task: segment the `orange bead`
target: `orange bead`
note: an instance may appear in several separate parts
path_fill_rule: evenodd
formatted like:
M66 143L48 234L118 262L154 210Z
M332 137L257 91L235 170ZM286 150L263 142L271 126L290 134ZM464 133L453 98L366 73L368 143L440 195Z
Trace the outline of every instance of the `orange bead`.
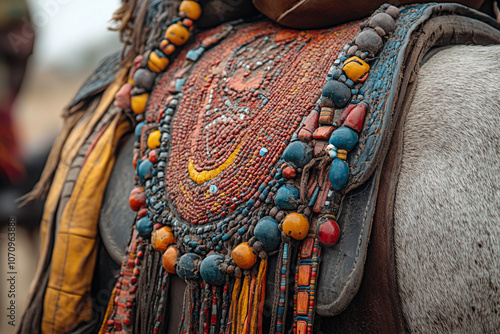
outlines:
M170 245L177 242L174 236L170 227L164 226L152 232L151 239L151 243L154 249L161 252L165 251L169 245Z
M167 249L164 253L162 258L162 262L163 266L168 273L172 274L176 274L176 262L178 257L179 251L176 246L171 246L167 248Z
M202 9L199 3L195 1L182 1L179 7L179 13L184 12L186 16L187 17L193 20L197 20L201 15L202 11Z
M169 59L164 56L161 51L157 50L150 53L148 62L148 66L150 70L156 73L162 72L165 70L169 63Z
M292 237L297 240L303 240L307 236L309 229L309 223L307 219L301 214L297 213L289 213L285 218L282 226L283 232L287 235Z
M232 258L239 267L243 269L250 269L256 263L257 259L257 255L253 253L252 248L248 244L248 242L243 242L234 248L231 254Z
M171 43L177 46L180 46L184 44L188 41L190 34L188 30L180 24L176 23L177 24L173 24L168 27L165 34L165 38L168 38Z
M131 107L133 111L135 114L139 114L143 113L149 98L149 94L147 93L146 93L134 96L131 97Z
M150 133L148 137L147 142L148 147L152 150L158 148L160 145L161 132L159 130L155 130Z
M168 39L164 39L160 44L160 49L165 55L169 55L173 53L175 50L175 45L171 44Z

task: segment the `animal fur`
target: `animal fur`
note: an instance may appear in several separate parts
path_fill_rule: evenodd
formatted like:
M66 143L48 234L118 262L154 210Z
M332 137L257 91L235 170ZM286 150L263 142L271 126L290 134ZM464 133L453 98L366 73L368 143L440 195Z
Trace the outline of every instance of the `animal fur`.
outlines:
M500 45L491 47L471 46L457 46L438 52L421 69L413 103L405 123L403 155L394 209L397 274L402 306L409 330L413 333L497 333L500 329L500 85Z

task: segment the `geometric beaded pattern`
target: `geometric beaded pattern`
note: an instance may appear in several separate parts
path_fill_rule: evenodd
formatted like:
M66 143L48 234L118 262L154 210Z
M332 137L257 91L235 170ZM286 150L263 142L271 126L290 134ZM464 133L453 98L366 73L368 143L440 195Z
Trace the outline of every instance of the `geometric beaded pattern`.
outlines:
M183 95L174 117L169 161L166 170L166 183L168 198L178 217L191 224L203 224L215 221L231 213L251 199L270 181L271 171L286 147L292 135L298 128L304 116L311 110L318 98L326 79L324 75L343 46L355 36L359 29L359 22L345 24L331 29L301 32L288 30L267 22L241 28L237 33L228 37L215 48L207 51L193 66L182 91ZM166 97L174 72L168 69L152 93L146 119L152 119L167 104ZM194 48L200 43L201 35L194 43Z

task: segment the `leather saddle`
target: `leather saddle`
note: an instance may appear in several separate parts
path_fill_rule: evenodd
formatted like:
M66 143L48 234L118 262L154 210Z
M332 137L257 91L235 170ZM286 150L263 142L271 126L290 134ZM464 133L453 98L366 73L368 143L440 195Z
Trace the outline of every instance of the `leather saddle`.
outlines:
M424 4L403 7L394 32L374 62L369 76L363 87L364 95L370 106L358 145L350 153L348 159L351 175L345 188L338 218L342 236L338 244L331 248L323 249L318 288L316 310L320 316L316 318L317 329L327 332L334 331L356 333L364 332L383 333L400 333L405 330L404 319L401 311L396 281L393 238L393 208L401 146L401 130L407 112L419 69L433 49L443 46L470 43L485 45L500 43L500 25L490 17L460 5L452 4ZM127 194L133 186L133 170L129 167L133 149L133 140L127 140L124 144L117 160L105 194L99 227L103 246L96 273L96 291L108 288L118 270L129 238L129 232L133 219L133 212L128 209ZM75 105L96 94L109 84L116 72L117 56L113 56L103 64L84 86L73 103Z

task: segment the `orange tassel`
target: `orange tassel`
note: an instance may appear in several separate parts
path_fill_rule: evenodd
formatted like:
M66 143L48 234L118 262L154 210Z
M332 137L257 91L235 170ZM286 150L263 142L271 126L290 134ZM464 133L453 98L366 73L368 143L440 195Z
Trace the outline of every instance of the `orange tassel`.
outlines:
M255 296L252 313L250 324L250 329L249 333L252 334L262 333L262 315L265 298L265 282L267 270L267 260L262 259L260 263L259 270L257 278L257 282L255 290Z
M234 285L232 295L229 313L228 324L226 333L229 334L233 334L235 333L236 323L237 317L236 319L238 298L241 287L241 278L237 278Z

